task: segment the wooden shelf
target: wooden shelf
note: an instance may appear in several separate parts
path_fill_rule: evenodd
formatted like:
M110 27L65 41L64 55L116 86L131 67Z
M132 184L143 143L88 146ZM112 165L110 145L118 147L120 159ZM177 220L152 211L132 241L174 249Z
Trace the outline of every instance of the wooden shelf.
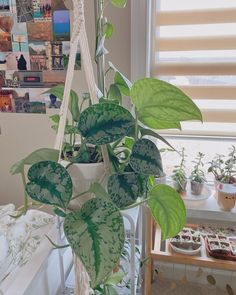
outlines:
M217 269L228 271L236 271L236 262L227 260L216 259L209 256L206 249L204 241L202 244L201 249L198 255L193 256L177 253L173 251L168 241L163 242L166 246L164 248L161 241L161 231L158 225L156 225L153 219L149 213L147 213L146 232L146 257L150 258L146 264L145 271L145 286L144 295L151 295L152 274L153 268L153 263L155 260L170 263L182 264L187 265ZM197 209L193 209L194 214L199 223L204 224L207 220L207 216L209 208L203 205ZM219 216L219 213L225 222L228 218L231 219L232 215L236 216L235 214L235 210L228 215L224 212L226 216L217 208L216 207L214 212ZM207 201L208 205L215 202L214 198L210 199L210 197ZM185 225L190 227L194 227L194 225ZM235 221L236 219L234 219L234 227L236 222Z
M204 241L202 244L201 249L201 250L198 255L194 255L194 256L177 253L173 251L168 240L165 243L165 250L163 251L160 250L160 230L156 229L155 235L155 239L154 248L150 253L151 257L155 260L173 263L181 264L185 264L204 267L211 268L213 268L225 270L230 270L235 271L236 267L236 265L235 261L223 260L219 259L215 259L209 256L205 247ZM159 244L158 242L159 239Z

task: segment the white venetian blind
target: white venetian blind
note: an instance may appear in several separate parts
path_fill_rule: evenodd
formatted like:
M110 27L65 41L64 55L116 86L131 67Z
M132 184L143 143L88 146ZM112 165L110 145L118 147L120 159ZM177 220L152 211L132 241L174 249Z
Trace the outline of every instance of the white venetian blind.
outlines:
M195 101L202 111L204 120L204 124L189 122L183 124L183 132L189 134L221 135L230 136L236 136L236 0L155 0L154 32L153 53L153 61L151 64L151 75L163 80L167 81L178 86Z

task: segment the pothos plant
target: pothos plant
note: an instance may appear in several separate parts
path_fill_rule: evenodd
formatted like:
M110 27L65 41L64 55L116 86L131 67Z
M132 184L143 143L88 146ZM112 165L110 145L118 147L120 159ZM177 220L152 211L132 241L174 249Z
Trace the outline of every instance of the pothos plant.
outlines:
M163 171L161 156L157 146L147 136L161 140L168 144L164 138L156 133L153 129L181 128L181 122L189 120L202 120L201 112L189 97L176 87L166 82L153 78L144 78L132 83L110 63L109 68L114 74L114 82L107 92L104 88L103 95L98 104L90 105L86 108L77 112L77 116L73 123L73 131L81 136L81 140L85 145L102 146L107 149L111 166L106 185L94 182L88 190L94 194L94 198L86 201L81 208L74 210L68 208L72 199L79 198L89 191L84 192L77 196L73 196L73 184L67 169L57 162L59 156L58 151L51 149L42 149L38 150L14 165L11 170L12 174L21 173L25 190L25 202L23 210L18 214L24 214L29 206L29 198L34 203L47 204L53 207L55 213L64 218L64 231L68 241L74 252L81 260L90 278L90 283L92 288L105 284L112 271L116 266L121 256L125 240L124 224L122 216L122 210L145 203L149 207L153 217L162 229L162 238L166 239L177 234L186 223L186 213L184 204L179 194L172 188L164 184L150 185L148 177L162 175ZM133 105L133 109L131 112L122 106L117 98L124 96L129 97ZM111 0L113 4L120 7L125 6L126 0ZM30 165L27 176L25 174L25 165ZM111 26L107 25L103 27L106 33ZM97 57L102 53L97 49ZM71 114L73 108L71 103ZM78 105L73 106L78 109Z

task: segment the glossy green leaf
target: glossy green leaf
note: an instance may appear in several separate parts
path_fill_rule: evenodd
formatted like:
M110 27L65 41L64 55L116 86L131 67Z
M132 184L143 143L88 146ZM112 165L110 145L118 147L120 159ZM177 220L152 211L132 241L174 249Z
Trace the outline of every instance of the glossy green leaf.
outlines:
M114 100L116 101L121 102L122 98L121 92L120 91L116 84L111 84L109 88L108 96L109 100Z
M134 171L138 173L150 175L158 175L162 174L163 170L162 166L162 162L160 153L158 149L154 143L148 139L140 139L133 145L132 152L130 158L130 164Z
M114 81L117 86L122 94L126 96L129 96L130 94L130 90L132 86L132 84L117 68L110 62L109 61L109 65L115 72L115 74Z
M52 122L56 124L59 124L60 118L59 114L54 114L56 115L53 115L49 117Z
M73 187L71 178L69 174L65 168L61 165L55 162L49 161L43 161L32 165L28 172L28 177L29 181L26 186L26 191L31 198L42 203L47 204L55 205L62 208L66 209L72 196L72 191Z
M115 6L119 8L124 8L126 6L127 0L110 0L111 3Z
M147 202L150 208L153 216L156 221L160 226L162 231L162 236L163 240L174 236L180 232L186 223L186 211L184 203L180 195L172 188L164 184L159 184L153 187L148 196L151 199Z
M75 93L77 92L71 91L69 103L69 106L68 107L71 113L72 117L75 122L78 122L80 114L78 102L78 95Z
M112 24L110 22L106 22L108 23L105 23L104 28L105 37L108 39L112 37L114 29Z
M123 219L117 207L112 203L99 198L88 200L79 211L69 213L65 218L64 227L65 234L75 254L80 258L90 277L92 289L94 288L107 278L117 264L121 255L124 244L125 237Z
M42 148L33 152L29 155L23 159L11 166L10 171L11 174L14 175L23 172L25 164L26 165L32 165L41 161L48 160L52 161L57 162L59 157L59 151L54 149L46 148Z
M71 113L74 120L77 121L78 119L79 114L78 103L78 97L77 93L73 90L71 90L70 93L69 109ZM48 93L53 94L60 100L63 100L64 90L64 85L58 85L51 88L44 93ZM77 102L77 106L76 104Z
M202 116L200 110L188 96L184 94L181 90L174 86L164 81L152 78L145 78L135 82L131 90L131 98L137 109L138 115L139 120L151 128L157 128L157 124L165 124L169 123L171 124L189 120L202 120Z
M122 281L125 276L125 273L124 272L120 270L121 271L116 272L111 274L105 282L104 284L106 285L117 286L117 284L118 284Z
M129 111L122 107L116 104L112 103L102 103L98 104L95 104L84 110L81 114L78 126L78 128L83 137L85 137L87 142L93 144L98 145L102 145L110 143L122 138L128 134L134 125L134 120L132 116Z
M140 121L145 125L153 129L161 129L159 130L166 129L177 129L181 130L181 126L180 122L175 122L160 120L159 119L154 117L154 116L148 114L148 112L146 112L142 117Z
M164 138L163 137L152 130L151 129L147 129L140 127L139 128L139 129L141 133L142 137L145 136L150 136L160 140L170 147L171 149L175 150L169 142Z
M111 175L108 180L108 186L107 184L108 193L110 196L113 202L117 207L122 208L126 207L134 203L137 199L138 198L143 196L144 192L144 188L142 184L142 180L138 174L134 173L130 172L132 173L115 174Z

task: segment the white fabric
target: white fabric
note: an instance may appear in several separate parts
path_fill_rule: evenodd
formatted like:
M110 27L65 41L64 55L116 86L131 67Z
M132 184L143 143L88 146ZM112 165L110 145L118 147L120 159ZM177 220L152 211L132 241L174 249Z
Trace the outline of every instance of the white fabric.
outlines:
M10 217L10 215L16 215L14 204L10 204L5 206L0 206L0 284L7 276L21 267L26 264L36 250L44 236L49 230L51 226L54 221L54 217L46 213L36 210L29 210L26 215L22 216L17 219Z

